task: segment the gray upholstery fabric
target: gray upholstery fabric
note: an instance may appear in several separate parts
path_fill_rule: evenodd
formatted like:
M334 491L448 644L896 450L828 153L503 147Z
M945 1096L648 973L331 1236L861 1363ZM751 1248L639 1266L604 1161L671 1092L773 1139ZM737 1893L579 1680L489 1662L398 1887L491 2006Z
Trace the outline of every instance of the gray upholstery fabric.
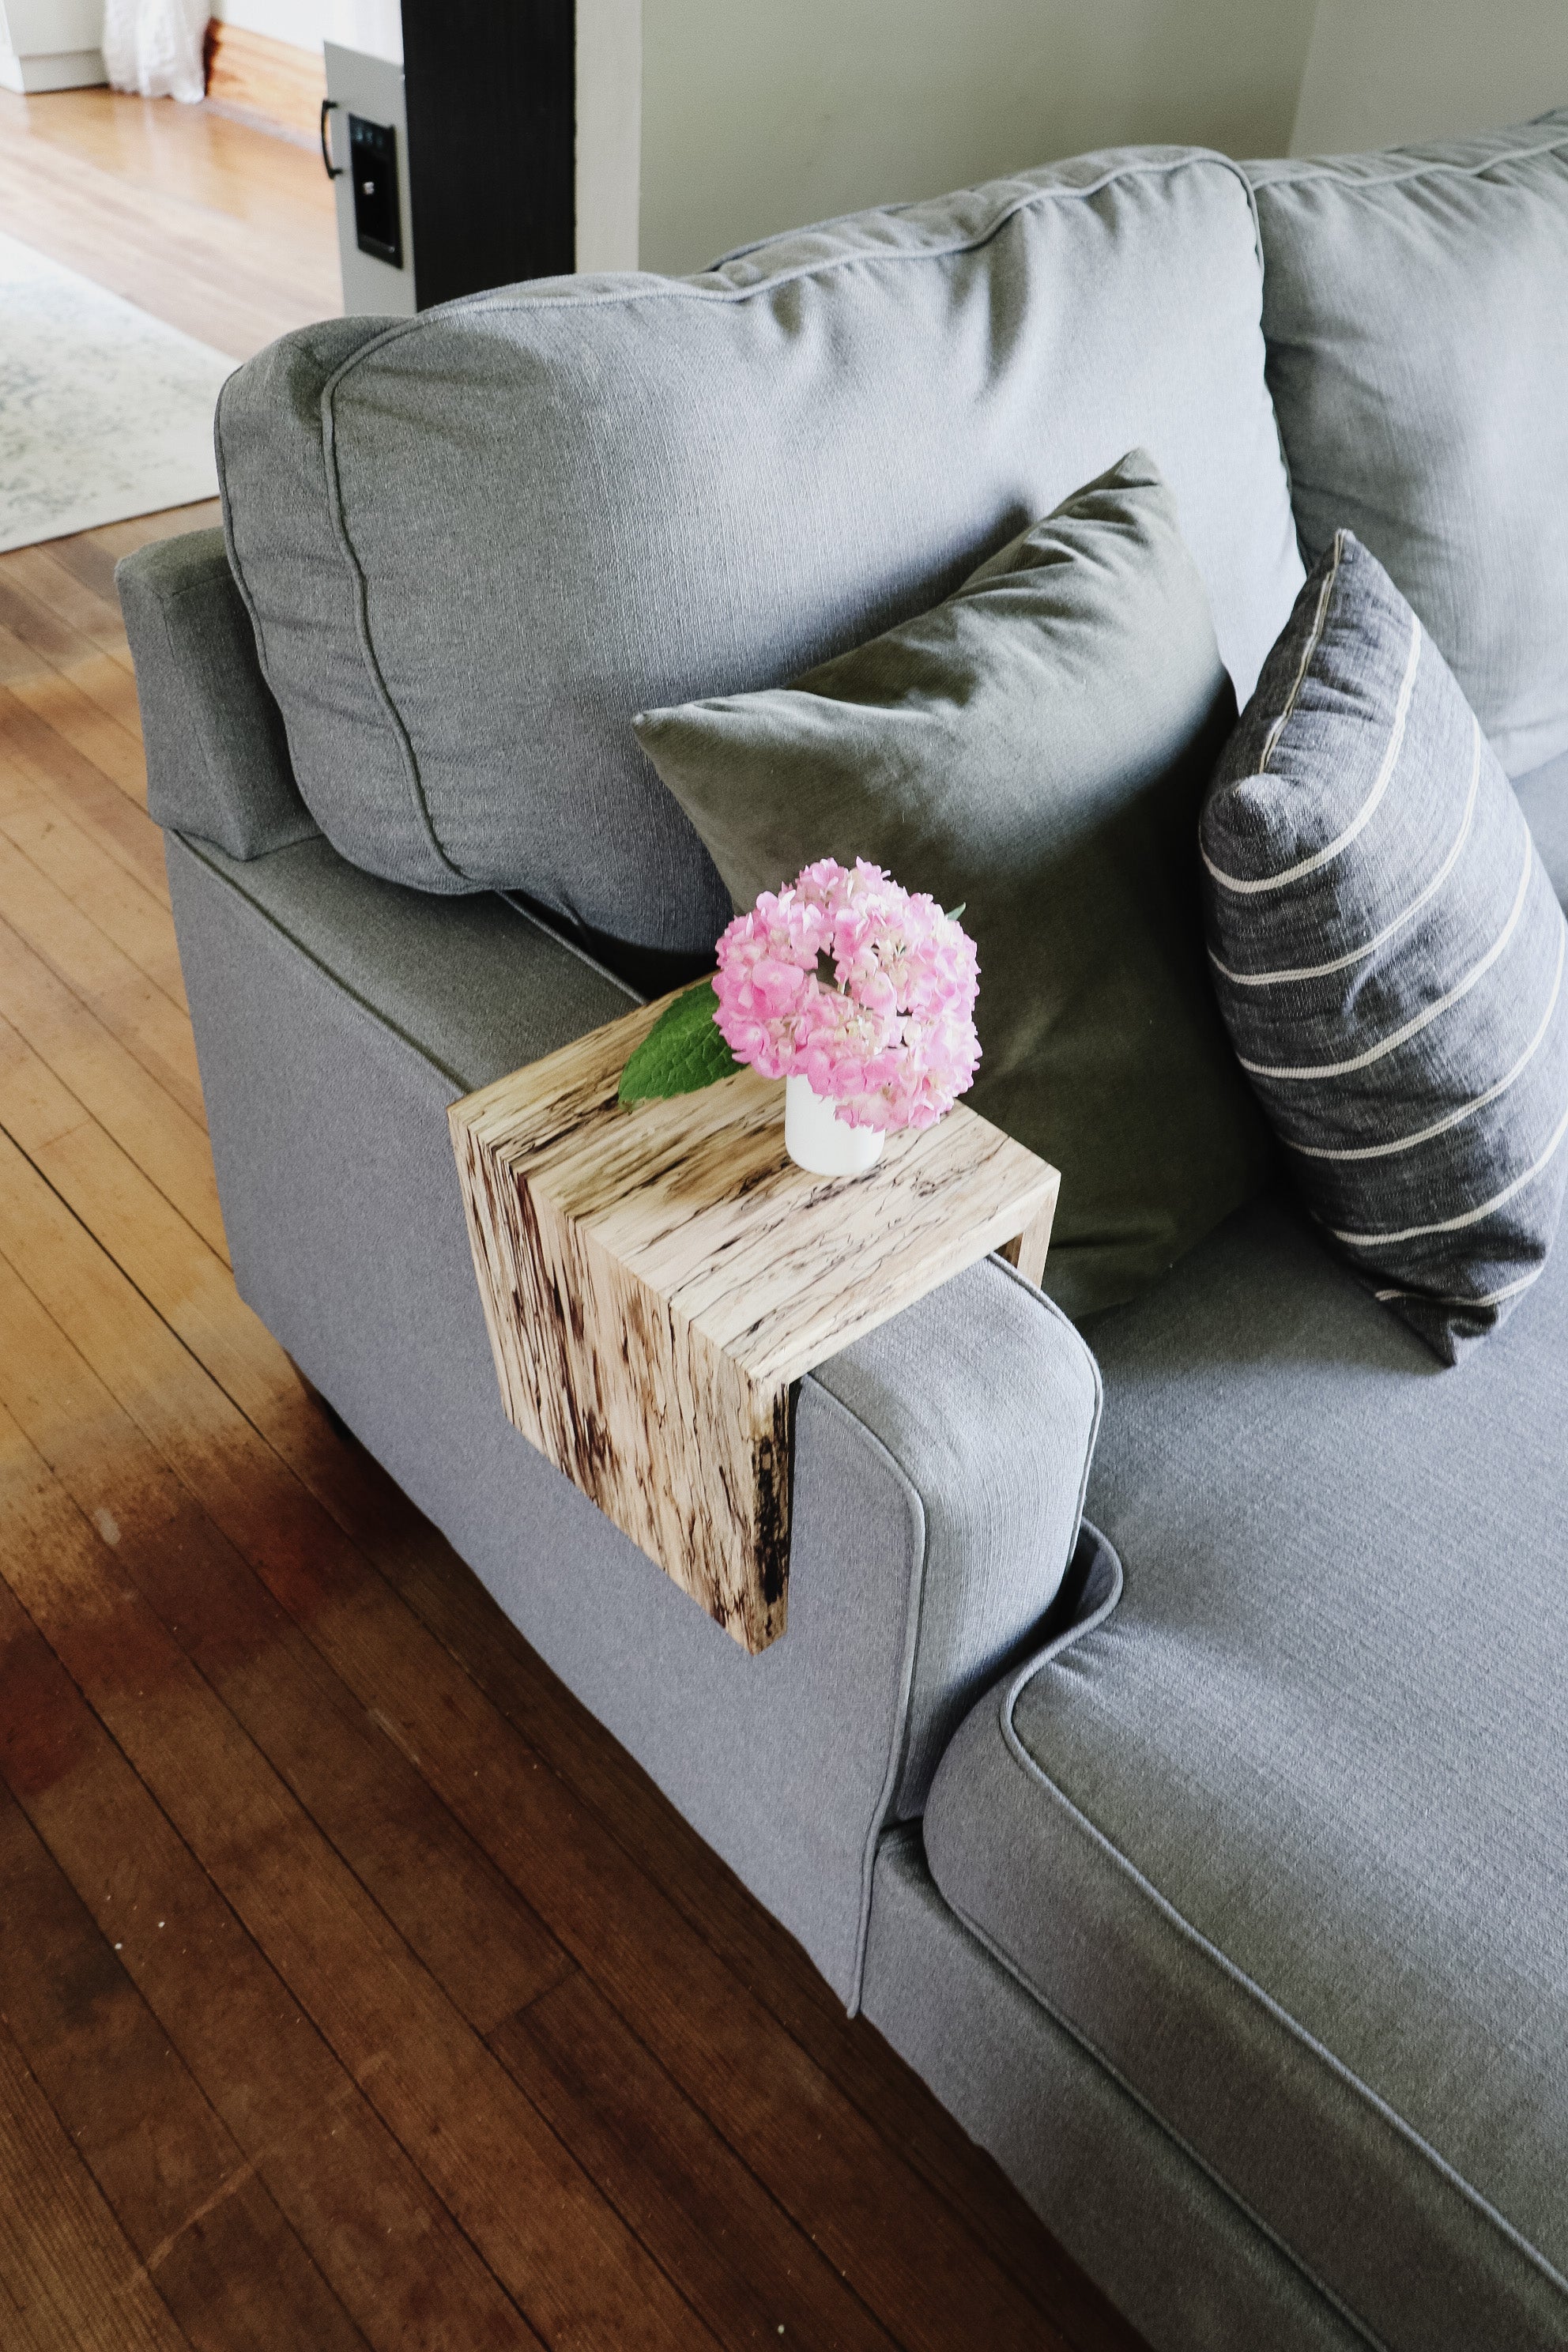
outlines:
M1427 2352L1568 2345L1568 1768L1561 1730L1568 1652L1568 1256L1555 1257L1529 1298L1458 1378L1450 1378L1277 1202L1245 1211L1142 1300L1094 1321L1107 1406L1087 1507L1121 1552L1126 1588L1116 1613L1033 1675L1026 1667L977 1706L942 1760L925 1813L925 1845L941 1891L1261 2221L1387 2346Z
M739 910L821 857L869 860L946 908L963 902L983 976L975 1018L983 1053L969 1105L1065 1171L1045 1286L1074 1316L1130 1297L1264 1183L1270 1143L1217 1016L1205 961L1193 835L1205 786L1237 715L1202 581L1182 540L1173 495L1146 453L1135 450L992 558L941 604L781 688L642 714L637 735L710 848Z
M1264 308L1270 384L1278 408L1303 549L1310 562L1347 526L1381 559L1431 631L1511 775L1526 772L1568 748L1568 109L1513 131L1378 154L1251 164L1266 261Z
M805 1945L831 1983L853 2002L876 1835L891 1810L914 1811L950 1727L1050 1605L1073 1543L1100 1394L1091 1357L1057 1309L996 1260L973 1268L805 1380L799 1393L789 1632L751 1660L509 1426L500 1412L444 1116L452 1097L598 1024L625 1003L613 985L497 901L447 902L363 877L320 842L246 866L172 839L168 863L231 1254L241 1292L358 1433L471 1563L531 1642Z
M629 729L634 710L777 683L934 603L994 550L1134 445L1148 447L1176 492L1184 532L1209 587L1222 654L1245 696L1301 578L1276 424L1264 383L1256 227L1246 178L1221 157L1159 149L1086 158L934 202L800 232L690 280L587 277L479 295L393 327L342 320L288 336L232 376L220 399L217 434L229 541L305 797L328 835L358 865L436 891L517 887L556 912L635 945L702 953L729 917L727 895L688 821L650 771Z
M221 531L214 528L154 542L121 560L116 583L134 664L148 768L150 811L155 821L214 842L235 857L252 858L317 833L294 782L280 714L260 675L250 623L230 572Z
M907 1821L920 1815L943 1750L976 1693L1040 1626L1077 1540L1101 1404L1099 1367L1061 1311L998 1260L977 1280L963 1276L898 1318L885 1345L877 1335L831 1359L802 1387L800 1410L818 1387L852 1415L863 1448L870 1433L904 1479L925 1565L918 1582L908 1689L886 1817ZM821 1484L796 1430L796 1509ZM798 1517L791 1603L805 1541Z
M408 891L353 868L319 835L247 865L212 856L205 845L165 838L172 881L195 853L263 919L275 925L374 1021L401 1037L449 1080L454 1097L564 1045L588 1029L621 1016L637 1001L629 988L579 957L543 926L492 893L476 894L453 904Z
M886 1834L877 1861L864 1985L864 2012L973 2137L994 2156L1064 2249L1110 2296L1153 2352L1361 2352L1371 2339L1348 2321L1146 2108L957 1918L932 1885L913 1830Z
M1384 1301L1451 1364L1513 1311L1538 1276L1557 1229L1568 1172L1568 927L1519 803L1445 661L1382 565L1348 532L1338 532L1312 573L1215 772L1203 811L1200 835L1215 983L1237 1053L1285 1148L1292 1178L1326 1234Z
M1561 902L1568 906L1568 752L1515 782L1515 790L1530 824L1543 863Z

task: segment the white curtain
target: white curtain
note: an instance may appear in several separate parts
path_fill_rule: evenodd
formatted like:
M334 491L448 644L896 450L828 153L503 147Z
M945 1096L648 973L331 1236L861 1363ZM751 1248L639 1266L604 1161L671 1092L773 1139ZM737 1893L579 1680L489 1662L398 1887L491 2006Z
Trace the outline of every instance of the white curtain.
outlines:
M149 97L170 96L187 102L200 101L205 94L203 44L210 11L208 0L105 0L102 47L109 81L114 88Z

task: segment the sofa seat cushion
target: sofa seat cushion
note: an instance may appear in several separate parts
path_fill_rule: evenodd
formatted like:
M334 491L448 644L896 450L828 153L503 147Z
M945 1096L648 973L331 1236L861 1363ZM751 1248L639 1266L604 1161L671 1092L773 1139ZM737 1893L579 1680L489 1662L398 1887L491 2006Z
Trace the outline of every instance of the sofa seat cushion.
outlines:
M1419 2352L1568 2344L1568 1745L1563 1733L1568 1656L1568 1253L1555 1258L1511 1321L1458 1373L1442 1371L1415 1335L1385 1315L1293 1213L1273 1198L1241 1213L1146 1297L1090 1323L1105 1381L1105 1418L1087 1507L1125 1562L1120 1605L1081 1641L1003 1683L969 1716L941 1766L924 1816L927 1854L942 1895L1379 2341Z
M778 684L934 603L1031 521L1136 445L1148 447L1176 493L1184 535L1209 588L1222 655L1245 698L1302 577L1276 424L1263 375L1261 269L1250 191L1237 166L1201 152L1161 149L1080 159L949 197L782 237L689 280L582 276L479 294L400 322L337 320L289 335L241 368L225 389L216 427L229 546L305 801L334 846L369 871L437 891L513 887L589 929L641 948L703 954L730 918L729 900L697 834L643 756L629 724L636 710Z
M1266 263L1265 313L1269 376L1289 467L1300 536L1310 563L1347 527L1384 562L1444 653L1510 776L1526 773L1568 747L1568 108L1511 131L1374 154L1251 163Z

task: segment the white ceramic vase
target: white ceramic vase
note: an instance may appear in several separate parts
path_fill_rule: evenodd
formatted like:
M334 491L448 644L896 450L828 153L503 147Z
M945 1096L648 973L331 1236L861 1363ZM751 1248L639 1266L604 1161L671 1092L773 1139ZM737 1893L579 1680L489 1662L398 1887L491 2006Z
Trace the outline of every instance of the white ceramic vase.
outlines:
M805 1077L792 1075L785 1080L785 1146L789 1158L807 1172L826 1177L863 1174L878 1162L886 1139L881 1129L851 1127L839 1118L833 1100L816 1095Z

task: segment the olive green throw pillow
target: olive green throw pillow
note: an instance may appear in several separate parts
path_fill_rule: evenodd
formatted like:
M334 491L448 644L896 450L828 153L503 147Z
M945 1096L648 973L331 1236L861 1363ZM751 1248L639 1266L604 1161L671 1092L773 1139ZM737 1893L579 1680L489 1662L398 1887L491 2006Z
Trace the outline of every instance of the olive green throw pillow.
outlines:
M1221 1024L1205 971L1196 842L1199 800L1237 714L1201 578L1180 537L1173 497L1146 453L1137 450L991 558L943 603L779 689L718 698L644 714L635 722L644 748L704 839L739 909L821 856L879 863L903 886L964 906L982 968L976 1018L984 1055L968 1103L1059 1167L1063 1179L1046 1286L1075 1316L1123 1300L1149 1284L1262 1183L1270 1145Z

